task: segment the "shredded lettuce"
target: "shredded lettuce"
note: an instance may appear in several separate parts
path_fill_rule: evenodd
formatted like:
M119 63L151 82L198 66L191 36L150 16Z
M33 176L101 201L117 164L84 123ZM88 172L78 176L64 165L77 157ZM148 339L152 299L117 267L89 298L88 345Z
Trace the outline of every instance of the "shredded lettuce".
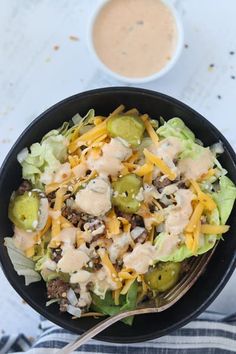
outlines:
M40 271L44 268L44 264L47 260L51 260L51 252L52 254L50 247L46 252L46 253L42 255L43 256L39 258L35 264L35 270L39 272Z
M18 275L21 276L21 275L25 277L25 285L28 285L34 282L37 282L41 280L41 277L39 273L34 270L35 262L25 256L23 251L19 250L16 246L15 247L14 240L8 237L4 239L8 254L10 258L14 268Z
M181 119L176 117L169 120L157 129L157 134L164 138L171 137L176 137L182 140L189 140L193 142L195 141L195 136L193 132L189 129Z
M59 130L60 133L70 140L75 131L77 132L84 133L86 129L90 129L92 124L94 123L95 112L94 109L90 109L84 117L77 113L76 115L72 117L71 124L68 122L64 123L60 129Z
M64 122L62 126L58 129L53 129L43 137L41 143L36 143L32 144L29 150L25 149L19 153L18 158L19 163L22 165L22 177L25 179L30 180L35 187L41 188L43 184L50 183L50 176L52 176L54 172L60 168L61 164L65 162L67 157L67 147L71 137L75 131L83 133L83 129L90 129L94 121L95 113L94 109L90 109L87 114L82 118L78 113L73 117L71 122Z
M137 300L138 286L137 282L135 281L131 286L126 296L122 295L120 297L120 305L118 306L114 304L114 301L112 297L112 293L108 290L104 299L102 299L98 296L94 294L92 294L92 301L93 301L91 306L92 310L103 313L106 315L112 316L118 313L135 309L136 307ZM124 318L123 322L129 325L132 325L133 321L133 317L129 317L125 319Z
M67 139L63 135L59 134L57 130L52 130L42 139L41 143L35 143L30 147L30 151L24 160L20 162L22 166L22 174L23 178L31 181L34 186L41 186L40 179L44 175L51 174L59 168L61 164L66 160L67 154Z
M213 197L215 201L217 204L219 211L221 224L225 224L229 217L233 208L234 203L236 198L236 187L232 181L226 176L221 176L219 179L219 186L220 188L218 192L213 193Z
M147 137L144 137L141 142L141 143L137 148L138 152L140 153L138 154L143 154L143 150L146 148L148 148L151 144L152 146L152 142L151 138Z
M95 113L94 109L90 109L84 117L80 116L81 115L77 113L72 119L72 120L75 125L80 125L81 127L84 123L84 125L91 124L93 123L95 115Z

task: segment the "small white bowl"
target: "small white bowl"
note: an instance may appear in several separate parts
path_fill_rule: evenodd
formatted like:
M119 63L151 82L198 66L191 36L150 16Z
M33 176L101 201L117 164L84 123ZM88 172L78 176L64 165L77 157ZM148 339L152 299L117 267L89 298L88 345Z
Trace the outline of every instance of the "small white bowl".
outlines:
M107 67L102 61L96 51L94 46L93 39L93 30L96 19L102 9L110 0L102 0L97 6L95 10L90 19L88 27L88 37L87 41L89 50L94 60L99 68L104 71L104 73L117 80L124 83L135 84L140 84L152 81L157 79L163 76L171 70L176 63L180 56L181 52L183 48L184 35L182 22L178 13L172 4L167 0L161 0L170 10L174 18L176 23L177 33L177 42L176 46L175 51L172 57L164 67L159 71L151 75L143 77L132 78L125 76L121 75Z

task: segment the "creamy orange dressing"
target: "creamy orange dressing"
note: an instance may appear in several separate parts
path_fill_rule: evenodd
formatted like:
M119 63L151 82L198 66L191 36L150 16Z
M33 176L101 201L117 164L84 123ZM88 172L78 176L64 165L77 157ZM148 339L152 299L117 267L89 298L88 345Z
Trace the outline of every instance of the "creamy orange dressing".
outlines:
M110 0L102 9L98 15L95 22L93 32L93 40L95 49L98 55L104 64L113 71L121 75L128 77L135 77L139 78L151 75L161 70L169 61L173 55L176 47L177 29L174 17L168 7L160 0Z
M194 196L194 195L191 190L180 189L176 191L175 196L177 203L176 207L175 205L172 210L168 210L168 213L166 217L165 226L165 231L170 234L175 236L180 234L183 232L189 221L189 219L192 213L192 208L191 201L193 200Z
M92 180L87 184L85 188L80 190L76 195L75 203L80 210L91 215L95 216L99 216L103 215L111 209L111 190L109 182L98 177Z
M156 256L157 252L155 247L149 242L145 242L144 244L136 244L132 252L130 253L125 254L123 258L125 268L130 268L134 270L138 273L141 274L145 274L148 270L149 266L153 264L153 261L157 258Z
M212 153L209 148L205 148L200 156L194 159L195 158L186 158L179 161L178 166L179 171L187 178L196 180L197 179L202 175L208 172L209 169L213 167L214 163L214 157Z
M121 162L127 160L132 154L132 149L129 148L124 140L119 138L113 138L109 143L104 145L102 149L102 156L97 159L89 158L87 163L90 170L94 170L101 175L105 175L106 176L110 175L112 176L116 176L123 166Z

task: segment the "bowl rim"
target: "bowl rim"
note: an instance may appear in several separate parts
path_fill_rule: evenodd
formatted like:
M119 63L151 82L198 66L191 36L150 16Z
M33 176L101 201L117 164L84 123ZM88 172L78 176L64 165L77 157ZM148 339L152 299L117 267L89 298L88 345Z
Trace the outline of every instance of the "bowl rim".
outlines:
M115 87L109 87L90 90L73 95L58 102L46 110L34 119L23 131L13 145L5 158L0 168L0 183L4 176L4 173L7 168L8 159L26 133L27 133L33 128L35 124L45 119L45 115L61 107L65 104L88 96L93 96L102 93L116 93L129 94L134 93L154 97L158 97L193 113L199 119L205 122L217 135L226 147L233 161L235 170L236 168L236 154L228 141L216 127L199 113L184 103L175 98L156 91L139 88L120 86ZM206 300L194 311L189 315L168 327L168 333L169 333L185 325L195 318L206 309L223 289L234 271L236 264L236 252L235 251L232 259L225 273L214 290ZM60 320L58 316L48 312L39 304L30 298L17 281L18 277L12 277L10 270L4 265L2 252L0 252L0 264L5 275L10 284L21 297L35 310L40 314L62 328L62 320ZM114 340L112 336L107 336L102 334L95 337L95 339L113 343L121 343L125 344L142 342L160 337L166 334L166 329L154 331L149 335L140 335L136 337L131 337L127 338L116 336ZM79 329L75 332L74 328L67 323L63 323L63 328L74 333L82 334L84 332Z
M182 22L181 17L179 13L172 3L168 0L160 0L170 11L174 19L176 26L177 38L176 43L176 47L171 58L167 64L160 70L150 75L142 77L130 77L122 75L114 71L107 66L102 60L98 54L95 48L93 40L93 30L95 22L98 16L101 11L106 5L110 0L101 0L96 6L88 22L87 31L87 46L93 60L102 71L106 74L119 82L134 84L138 84L145 83L156 80L160 78L169 72L175 65L179 59L183 49L184 41L184 31Z

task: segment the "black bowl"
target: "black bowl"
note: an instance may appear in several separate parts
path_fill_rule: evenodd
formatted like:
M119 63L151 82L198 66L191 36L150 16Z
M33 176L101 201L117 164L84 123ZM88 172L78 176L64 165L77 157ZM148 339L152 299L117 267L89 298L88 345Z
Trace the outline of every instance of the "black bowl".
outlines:
M0 258L3 270L10 283L23 299L27 302L38 312L58 325L76 333L80 334L95 325L99 320L91 318L83 318L76 320L72 320L70 314L60 314L57 305L45 306L46 298L45 286L43 282L35 283L25 287L23 277L19 277L14 270L3 243L4 237L12 234L12 227L7 216L7 212L10 195L19 185L21 178L21 168L17 161L16 156L24 147L29 146L34 142L40 141L44 134L50 130L59 126L78 112L83 115L92 107L99 115L107 115L119 105L124 104L127 109L135 107L141 112L149 114L152 118L157 119L162 116L167 120L176 116L182 118L188 126L205 145L210 145L221 140L224 146L224 152L221 156L221 162L228 171L229 177L236 183L235 153L227 141L213 125L191 108L171 97L155 92L139 89L121 87L95 90L79 94L61 101L42 114L24 131L11 150L3 164L0 175ZM228 224L232 225L224 241L220 242L214 254L203 275L182 299L169 309L159 314L137 316L132 327L119 323L115 324L97 336L97 339L120 343L130 343L148 340L165 335L184 325L198 315L210 305L226 284L236 265L236 238L233 231L236 227L236 220L234 216L236 212L235 206Z

